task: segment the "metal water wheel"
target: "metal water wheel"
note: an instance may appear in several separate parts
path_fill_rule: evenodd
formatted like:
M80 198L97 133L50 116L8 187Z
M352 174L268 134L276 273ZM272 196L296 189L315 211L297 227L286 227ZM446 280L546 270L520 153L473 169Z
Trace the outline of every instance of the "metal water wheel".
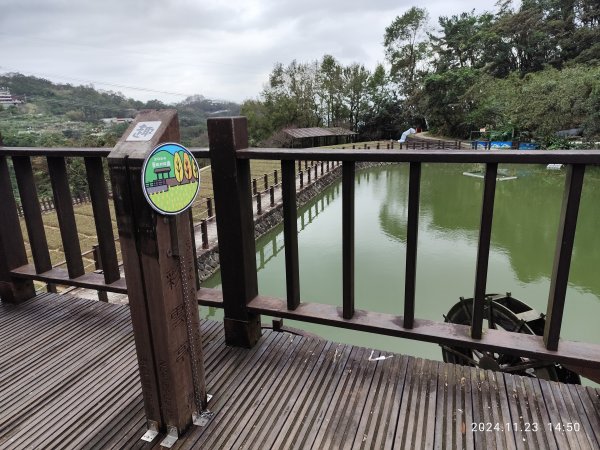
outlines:
M548 380L574 384L580 384L581 380L578 374L555 362L538 360L529 358L477 349L441 345L444 362L460 364L465 365ZM533 335L543 335L545 323L545 316L507 293L506 295L492 294L486 294L483 315L487 318L488 328ZM444 318L447 323L470 325L473 307L473 299L461 297L459 302L452 307Z

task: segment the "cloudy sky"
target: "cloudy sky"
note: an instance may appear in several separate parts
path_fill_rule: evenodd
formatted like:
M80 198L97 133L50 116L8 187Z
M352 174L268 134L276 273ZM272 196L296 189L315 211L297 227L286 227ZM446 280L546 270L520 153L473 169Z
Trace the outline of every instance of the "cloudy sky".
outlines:
M464 1L422 0L418 2L406 0L226 0L0 0L0 73L16 71L64 83L93 85L98 89L119 91L130 97L145 100L156 98L166 102L178 102L188 95L200 94L206 97L237 101L257 97L275 62L311 61L330 53L344 64L359 62L371 69L384 60L382 43L384 30L394 18L414 5L427 8L434 27L438 16L455 14L470 10L475 2ZM477 11L494 10L495 0L482 0L476 3Z

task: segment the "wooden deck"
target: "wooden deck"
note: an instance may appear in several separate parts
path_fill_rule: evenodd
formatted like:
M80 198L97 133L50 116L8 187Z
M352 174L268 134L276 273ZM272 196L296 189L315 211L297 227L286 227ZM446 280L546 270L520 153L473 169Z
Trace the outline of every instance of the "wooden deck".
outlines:
M600 390L535 380L333 343L316 338L265 330L259 344L252 351L224 346L223 329L220 322L202 321L202 327L208 391L214 395L208 406L216 414L207 428L194 427L172 448L255 448L259 449L326 448L468 448L537 449L600 448ZM146 428L128 307L48 293L17 306L0 303L0 448L160 448L158 439L150 444L139 441ZM493 430L472 432L473 422ZM558 431L559 426L566 428L575 423L580 431Z

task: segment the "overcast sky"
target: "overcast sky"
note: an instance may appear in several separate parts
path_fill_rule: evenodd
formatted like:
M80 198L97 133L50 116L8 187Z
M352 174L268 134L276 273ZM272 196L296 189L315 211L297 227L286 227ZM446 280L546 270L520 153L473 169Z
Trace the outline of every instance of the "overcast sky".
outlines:
M200 94L206 97L236 101L257 97L276 62L311 61L329 53L345 64L359 62L371 69L384 60L382 41L385 27L413 5L424 7L430 12L432 26L437 25L437 16L457 14L472 9L474 2L465 1L422 0L418 2L403 0L226 0L0 0L0 73L15 71L64 83L79 84L91 83L98 89L119 91L130 97L142 100L157 98L166 102L178 102L188 95ZM495 0L482 0L476 3L477 11L494 10Z

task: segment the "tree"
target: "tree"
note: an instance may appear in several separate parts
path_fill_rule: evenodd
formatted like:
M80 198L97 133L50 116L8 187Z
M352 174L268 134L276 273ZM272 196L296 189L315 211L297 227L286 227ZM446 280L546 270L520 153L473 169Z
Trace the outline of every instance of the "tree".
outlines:
M348 109L349 113L349 120L350 126L353 131L358 131L358 126L368 105L368 83L370 76L369 71L362 65L355 63L343 69L342 77L344 82L344 89L343 94L344 102Z
M438 19L441 30L441 36L430 34L433 51L437 54L436 67L438 71L461 67L477 67L481 65L481 57L484 51L483 44L481 37L481 27L487 21L479 19L483 17L475 15L474 10L468 13L464 12L459 15L454 15L450 17L442 16Z
M240 112L241 115L246 116L248 121L249 139L251 146L257 146L261 142L270 137L274 130L274 126L270 115L270 111L264 102L258 99L250 99L243 102Z
M343 88L342 71L342 67L332 55L325 55L322 60L319 68L318 77L318 83L319 95L322 100L323 108L323 121L326 126L331 126L335 124L334 119L341 119L343 105L341 97Z
M182 152L176 152L174 155L174 171L175 177L178 183L181 183L184 177L183 162L181 155Z
M427 112L426 117L431 129L444 135L453 136L467 136L473 125L469 123L468 115L473 105L463 97L466 92L478 78L479 72L475 69L465 67L446 71L442 73L430 74L425 78L421 97L422 110Z
M414 84L418 81L419 67L424 71L425 62L428 54L428 44L427 35L428 13L424 8L413 7L401 16L397 16L385 30L384 43L386 57L391 66L390 74L399 84L405 95L410 95L414 88Z

